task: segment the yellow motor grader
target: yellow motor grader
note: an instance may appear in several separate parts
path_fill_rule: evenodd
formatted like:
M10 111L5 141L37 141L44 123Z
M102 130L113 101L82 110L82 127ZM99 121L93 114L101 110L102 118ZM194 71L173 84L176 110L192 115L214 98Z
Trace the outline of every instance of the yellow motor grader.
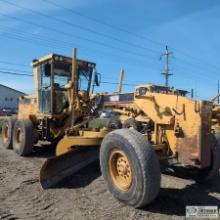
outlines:
M33 60L32 66L33 65L35 88L35 93L32 95L20 97L18 108L18 113L16 118L10 117L6 119L3 125L2 134L3 146L6 148L13 148L18 155L22 156L26 156L31 153L33 144L39 141L48 141L56 144L64 135L66 130L76 123L80 123L90 116L90 115L93 110L92 99L89 95L92 88L97 82L97 75L95 72L95 63L64 56L56 54L50 54L42 58Z
M146 140L154 149L160 159L168 161L170 165L186 168L189 170L198 171L195 176L197 181L202 182L210 179L219 174L220 162L220 108L214 104L214 99L210 101L198 101L187 97L187 91L167 87L153 84L144 84L136 87L135 92L130 93L105 95L103 98L104 111L103 115L114 115L118 120L123 128L135 130L142 134Z
M33 61L35 85L35 95L22 97L20 98L17 118L9 118L5 120L2 129L2 140L4 148L13 148L18 155L25 156L31 153L33 145L40 140L46 140L57 144L55 157L47 159L40 170L40 182L43 188L51 187L93 161L99 159L102 173L108 189L118 200L135 207L142 207L153 201L159 193L161 174L159 161L172 161L180 166L186 167L190 170L195 170L198 182L208 180L217 175L219 167L219 146L215 131L212 127L212 113L213 103L206 101L197 101L187 98L184 91L158 88L153 85L137 87L135 92L131 93L106 95L92 94L92 86L99 86L99 77L95 70L95 63L76 59L76 49L74 49L72 58L54 54Z

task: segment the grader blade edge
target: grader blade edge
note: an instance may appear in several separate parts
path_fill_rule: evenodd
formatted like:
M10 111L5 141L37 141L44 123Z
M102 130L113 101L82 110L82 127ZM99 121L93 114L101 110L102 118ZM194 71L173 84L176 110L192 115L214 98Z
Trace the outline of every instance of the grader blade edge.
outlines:
M95 161L98 160L99 154L99 148L96 148L92 147L94 148L79 149L68 152L62 155L57 156L46 160L41 168L40 173L40 183L43 189L47 189L52 187L56 185L60 182L68 177L72 176L75 173L86 166Z

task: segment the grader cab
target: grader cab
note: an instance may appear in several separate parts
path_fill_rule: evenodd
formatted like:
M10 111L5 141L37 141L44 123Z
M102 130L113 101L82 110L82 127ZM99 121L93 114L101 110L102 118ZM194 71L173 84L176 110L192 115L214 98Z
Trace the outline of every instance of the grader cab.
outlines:
M31 153L33 144L39 141L48 141L56 143L64 136L65 130L71 126L73 107L74 104L74 120L80 122L85 117L92 113L90 107L91 101L90 96L92 87L98 83L95 71L96 64L91 62L75 59L75 64L72 63L72 58L55 54L51 54L42 58L33 60L32 64L34 73L35 91L33 95L21 97L19 101L18 112L17 118L8 118L3 125L3 144L5 148L13 148L20 156L25 156ZM75 99L73 103L73 93L77 93ZM76 66L74 71L75 75L72 74L73 65ZM75 85L72 84L75 79Z

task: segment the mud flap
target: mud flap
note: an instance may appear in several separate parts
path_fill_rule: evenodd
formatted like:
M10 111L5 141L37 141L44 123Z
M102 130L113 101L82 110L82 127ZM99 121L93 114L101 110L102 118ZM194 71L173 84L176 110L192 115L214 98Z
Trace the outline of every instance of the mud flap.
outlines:
M40 173L40 182L43 189L46 189L54 186L60 182L68 177L69 177L84 167L97 160L98 160L99 156L99 147L94 147L90 148L82 148L73 150L62 155L51 158L46 160L41 168Z

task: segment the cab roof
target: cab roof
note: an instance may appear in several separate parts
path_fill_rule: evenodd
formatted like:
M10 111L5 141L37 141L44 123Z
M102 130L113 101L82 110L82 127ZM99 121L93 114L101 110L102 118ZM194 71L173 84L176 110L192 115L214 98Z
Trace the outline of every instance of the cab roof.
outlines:
M53 53L49 54L38 59L34 59L32 62L32 65L33 67L43 63L48 62L52 60L63 62L71 64L72 62L72 58L66 56ZM84 60L77 59L77 63L80 65L86 64L90 65L94 67L96 66L96 63Z

